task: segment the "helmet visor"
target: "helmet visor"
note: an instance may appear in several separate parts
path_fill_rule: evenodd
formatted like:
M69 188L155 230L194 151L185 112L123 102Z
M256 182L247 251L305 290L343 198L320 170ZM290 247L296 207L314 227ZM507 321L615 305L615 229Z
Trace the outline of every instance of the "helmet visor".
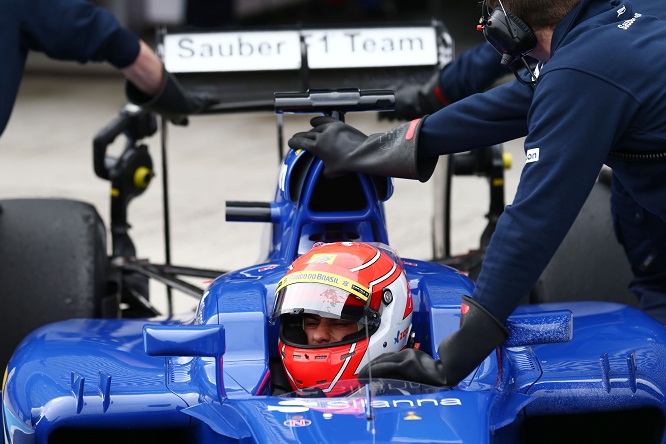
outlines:
M273 322L279 315L288 314L296 315L305 313L314 314L328 318L345 319L363 323L366 319L365 302L355 295L351 294L347 291L326 284L309 282L305 283L301 282L283 287L278 292L272 317Z

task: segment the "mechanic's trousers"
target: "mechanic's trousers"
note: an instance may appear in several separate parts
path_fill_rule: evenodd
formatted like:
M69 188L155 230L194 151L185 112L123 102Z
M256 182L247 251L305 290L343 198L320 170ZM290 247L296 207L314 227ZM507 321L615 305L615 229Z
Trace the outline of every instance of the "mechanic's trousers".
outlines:
M641 309L666 325L666 223L662 219L646 210L635 201L614 176L611 187L611 208L616 236L624 248L633 271L633 277L630 283L629 288L638 298Z

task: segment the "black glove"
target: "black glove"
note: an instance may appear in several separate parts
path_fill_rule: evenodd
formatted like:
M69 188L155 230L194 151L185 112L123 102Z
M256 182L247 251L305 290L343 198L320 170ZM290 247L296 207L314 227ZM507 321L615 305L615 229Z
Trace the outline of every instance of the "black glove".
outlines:
M415 179L425 182L429 179L435 168L438 157L418 158L418 135L424 119L412 121L399 126L385 133L367 136L358 130L334 118L324 116L311 119L312 130L295 134L287 143L293 149L305 149L324 161L327 175L339 175L346 172L356 172L376 175Z
M141 91L132 83L127 81L125 87L126 96L130 102L154 112L163 115L176 124L187 125L187 115L200 113L209 106L219 102L218 98L207 92L194 92L184 90L174 75L165 71L164 74L164 79L159 91L156 95L150 96Z
M374 378L393 379L416 382L435 386L454 387L468 375L498 346L508 337L508 331L495 317L479 304L467 296L463 296L463 303L461 307L461 315L460 328L441 342L438 348L439 359L435 359L423 351L412 349L407 349L399 352L383 354L362 368L359 374L360 379Z
M441 93L439 84L440 70L436 74L423 85L413 84L408 84L397 87L394 91L395 101L395 107L394 111L377 113L380 120L392 120L396 119L405 120L410 120L418 118L434 113L448 104L445 98Z

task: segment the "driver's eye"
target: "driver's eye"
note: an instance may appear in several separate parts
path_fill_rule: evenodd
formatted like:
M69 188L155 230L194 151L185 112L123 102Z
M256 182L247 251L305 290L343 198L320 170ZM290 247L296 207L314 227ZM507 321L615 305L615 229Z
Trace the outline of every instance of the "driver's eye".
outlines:
M339 327L347 327L353 324L353 322L351 321L338 321L334 323L334 326Z
M305 319L304 323L304 327L307 328L315 328L319 325L320 321L315 319Z

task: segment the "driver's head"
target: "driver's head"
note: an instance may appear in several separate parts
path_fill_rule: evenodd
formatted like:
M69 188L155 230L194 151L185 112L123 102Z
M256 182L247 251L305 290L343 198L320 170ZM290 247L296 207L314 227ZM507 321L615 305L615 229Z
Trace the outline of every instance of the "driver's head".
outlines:
M289 271L278 284L272 320L280 319L280 340L278 346L283 365L293 388L297 391L311 387L318 387L328 396L344 393L350 389L349 381L356 381L358 372L371 358L387 352L398 351L405 347L411 330L412 302L407 279L397 255L385 245L350 242L340 242L318 246L294 261Z
M315 314L303 314L303 327L307 340L307 345L321 345L341 342L343 338L359 331L359 323L353 320L338 318L323 317Z

